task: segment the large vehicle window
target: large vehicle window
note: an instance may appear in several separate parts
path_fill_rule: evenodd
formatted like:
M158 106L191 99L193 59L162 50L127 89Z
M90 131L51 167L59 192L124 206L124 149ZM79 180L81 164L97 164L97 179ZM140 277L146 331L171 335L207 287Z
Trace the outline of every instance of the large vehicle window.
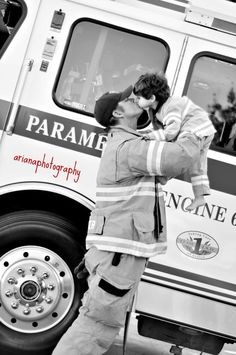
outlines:
M231 154L236 156L236 61L232 59L219 57L217 58L212 55L201 55L194 59L190 71L190 76L189 81L185 90L186 95L192 99L197 104L201 106L208 111L211 119L217 131L211 146L212 149Z
M26 6L20 1L4 0L0 0L0 56L9 43L15 32L19 26L18 26L23 18L23 5Z
M81 110L91 114L94 108L95 100L104 93L108 91L119 91L134 83L137 78L143 73L150 70L160 71L164 71L167 64L169 53L167 45L162 41L155 38L144 36L137 33L128 32L115 27L108 27L101 23L86 21L77 22L73 28L57 82L55 92L55 101L64 107L75 111Z

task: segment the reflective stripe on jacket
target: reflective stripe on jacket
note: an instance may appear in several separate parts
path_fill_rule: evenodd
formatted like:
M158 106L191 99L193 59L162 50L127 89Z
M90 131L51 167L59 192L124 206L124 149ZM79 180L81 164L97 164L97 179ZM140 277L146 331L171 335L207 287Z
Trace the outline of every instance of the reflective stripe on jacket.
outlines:
M157 254L165 253L167 248L166 237L166 221L164 199L163 193L159 185L155 181L157 175L177 176L185 172L193 162L198 153L198 144L189 137L174 143L145 140L143 136L134 130L121 126L115 126L110 130L106 147L102 156L97 178L96 207L91 213L85 247L89 248L93 245L102 250L125 253L148 258Z

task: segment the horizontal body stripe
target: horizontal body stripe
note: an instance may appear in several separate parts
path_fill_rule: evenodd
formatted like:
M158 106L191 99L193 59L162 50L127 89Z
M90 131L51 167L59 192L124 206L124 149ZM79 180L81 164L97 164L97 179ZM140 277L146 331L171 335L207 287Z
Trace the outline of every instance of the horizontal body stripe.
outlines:
M10 109L11 103L7 101L0 99L0 130L3 130L4 128L5 123L8 113Z
M95 240L99 242L100 241L108 243L116 244L122 246L127 246L131 245L137 248L145 249L150 250L158 245L156 244L158 243L149 244L145 244L140 242L134 241L127 239L120 238L108 236L100 235L97 236L93 234L88 234L87 237L88 240Z
M101 235L88 234L86 240L86 246L88 249L91 245L95 245L99 249L104 250L124 253L144 257L150 257L165 252L167 248L167 243L165 242L162 243L146 244L139 242L121 238L105 236Z
M155 192L154 190L152 191L135 191L129 194L127 193L126 195L108 196L101 196L97 195L96 197L96 201L115 201L128 200L132 197L137 196L150 196L155 197Z
M123 195L106 196L106 195L101 196L97 195L97 200L105 200L109 201L114 199L114 202L117 199L125 200L130 198L134 196L151 196L155 196L155 191L135 191L135 192L128 195L127 196ZM158 191L158 197L160 197L164 196L164 192L162 191ZM111 196L111 200L110 198ZM154 192L154 195L153 194Z
M120 247L109 246L106 244L101 244L89 243L89 241L86 245L87 250L90 246L94 245L100 250L102 250L114 252L118 252L120 253L133 255L139 257L149 258L159 254L162 254L166 252L167 246L158 246L158 248L151 250L153 251L143 250L144 251L139 250L123 248L119 246Z
M220 288L229 290L230 291L236 292L236 284L234 284L227 282L208 277L200 275L190 272L159 264L151 262L149 262L147 266L147 268L165 273L171 275L183 278L187 280L198 282L208 285ZM159 278L159 276L155 275L152 274L152 278L153 277ZM175 282L175 280L171 280L171 282ZM192 286L192 284L188 284L188 286Z
M209 186L209 181L206 181L202 180L198 182L193 182L192 185L194 186L205 185Z
M98 186L95 190L99 193L111 193L122 192L126 192L139 189L140 188L154 188L154 183L152 182L142 182L142 181L137 184L127 186L123 186L105 187Z
M18 110L16 121L16 125L13 133L22 136L54 145L56 145L68 149L81 152L90 155L100 157L102 152L102 144L99 143L101 139L106 142L107 138L104 134L104 130L100 127L95 126L70 119L64 117L41 111L29 108L21 105ZM62 127L62 131L58 133L51 133L58 127ZM43 134L42 125L47 127L47 134ZM41 130L37 130L41 127Z
M89 125L61 116L51 114L47 112L41 111L24 106L20 106L17 114L16 125L13 134L32 139L38 142L42 141L43 142L65 148L66 149L72 150L99 157L101 156L101 151L93 148L96 145L99 134L104 134L104 130L102 128ZM46 136L42 134L38 134L33 131L26 130L29 119L29 115L34 115L38 117L41 125L44 119L48 119L48 124L49 130L51 130L54 122L62 123L65 127L65 131L69 131L71 127L75 127L75 132L80 136L82 130L86 130L88 135L95 133L94 143L92 147L72 143L72 142ZM213 159L208 158L208 174L211 188L216 190L234 195L236 195L236 189L235 178L236 168L234 165ZM2 100L0 100L0 124L3 128L5 121L5 117L10 107L10 102ZM151 161L148 156L148 171L151 171ZM220 148L216 148L217 151L224 152L224 149ZM177 177L177 179L182 179L181 177ZM154 141L152 145L156 145Z
M128 186L122 186L104 187L106 186L101 187L97 187L96 192L96 200L99 201L117 201L128 200L133 197L138 196L150 196L154 197L155 195L155 186L154 182L142 182L142 181L137 184ZM163 195L162 189L161 191L160 189L158 194L159 196Z
M194 182L204 180L208 180L208 179L207 175L201 175L197 176L191 177L191 181Z
M205 178L206 179L203 178L201 179L193 181L195 180L191 180L192 184L197 184L195 185L203 183L208 183L209 181L209 180Z
M170 9L175 11L182 12L183 12L184 14L186 6L177 5L176 2L174 3L164 0L141 0L141 1L146 3L147 2L152 4L158 6ZM185 3L185 1L181 0L182 1L178 0L181 3Z
M236 171L236 166L219 161L211 159L208 159L208 175L210 183L211 188L217 190L234 195L236 195L236 185L235 181Z
M158 275L154 275L147 272L144 272L143 276L147 276L159 280L165 281L172 284L173 285L177 285L176 289L180 290L184 292L188 292L188 290L179 288L177 288L179 286L190 288L192 292L191 292L192 294L194 289L197 295L202 296L202 295L198 293L199 291L204 292L211 294L216 296L230 299L236 301L236 296L217 291L202 287L192 284L190 284L176 280L164 277ZM168 287L173 287L169 285L160 284L161 286ZM148 282L150 281L146 279L142 279L142 281ZM154 280L150 282L156 284Z

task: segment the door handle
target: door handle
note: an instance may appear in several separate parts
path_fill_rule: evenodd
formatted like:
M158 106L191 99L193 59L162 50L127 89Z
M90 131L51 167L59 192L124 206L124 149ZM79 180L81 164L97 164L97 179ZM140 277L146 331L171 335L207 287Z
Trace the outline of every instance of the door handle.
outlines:
M24 63L22 67L20 72L18 81L13 95L12 104L9 115L7 121L6 128L6 132L8 135L12 135L15 126L15 122L21 96L28 73L31 71L33 64L33 59L27 59Z

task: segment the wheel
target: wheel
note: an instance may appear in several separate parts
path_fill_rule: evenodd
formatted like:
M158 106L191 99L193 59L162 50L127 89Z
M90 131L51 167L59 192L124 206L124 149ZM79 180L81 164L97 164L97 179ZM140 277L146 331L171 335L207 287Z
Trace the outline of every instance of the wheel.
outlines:
M77 315L83 291L78 283L74 278L72 271L84 255L84 236L78 244L80 238L78 229L69 222L59 216L41 211L22 211L8 214L0 217L0 344L1 354L8 355L49 355L62 335Z

